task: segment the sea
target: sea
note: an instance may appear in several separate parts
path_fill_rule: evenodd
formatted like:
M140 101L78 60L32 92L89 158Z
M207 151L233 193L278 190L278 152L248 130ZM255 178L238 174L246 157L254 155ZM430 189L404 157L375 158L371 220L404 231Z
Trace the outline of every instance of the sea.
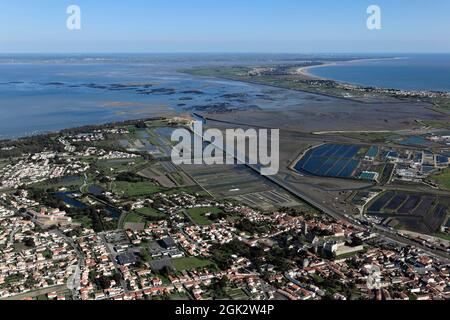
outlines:
M212 106L219 109L238 110L251 108L270 109L297 109L308 104L333 103L333 99L306 93L252 84L205 77L192 76L181 71L191 68L234 65L263 65L279 63L293 63L310 59L320 59L320 56L296 55L212 54L165 54L131 55L127 54L69 55L0 55L0 139L16 138L80 126L174 114L191 114L196 111L207 110ZM367 60L311 69L308 71L319 76L364 85L416 90L450 91L450 55L399 56L383 57L389 59L373 61ZM340 57L333 55L325 58L332 61Z
M433 91L450 92L450 54L432 54L412 55L399 54L388 57L379 59L354 61L334 64L322 67L312 68L307 71L311 74L320 77L354 84L384 88L392 88L396 89L422 91L420 90Z
M210 54L153 54L145 55L115 54L103 55L0 55L0 139L12 139L87 125L93 125L125 120L147 118L178 114L191 114L198 110L206 110L211 107L220 109L237 110L252 108L290 108L295 109L316 98L310 94L245 83L206 77L191 76L182 71L192 68L243 64L256 65L277 62L292 63L292 56L237 55L229 54L220 55Z

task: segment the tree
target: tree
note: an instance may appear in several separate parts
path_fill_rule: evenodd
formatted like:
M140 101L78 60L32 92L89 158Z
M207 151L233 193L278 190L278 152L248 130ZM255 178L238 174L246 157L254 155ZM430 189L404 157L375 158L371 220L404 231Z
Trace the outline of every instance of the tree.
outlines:
M166 277L171 274L173 273L173 269L169 266L164 266L160 271L159 269L159 274L162 276Z
M359 237L352 237L351 241L353 246L359 246L363 244L362 238L361 240Z
M102 276L97 279L97 283L102 290L109 289L111 286L111 279L108 277Z
M148 261L152 259L151 258L148 252L145 248L144 248L140 250L139 254L140 258L144 261Z
M31 238L27 238L25 239L24 240L24 244L28 247L30 248L35 247L35 243L33 239Z
M114 272L113 279L116 283L119 283L122 279L122 277L120 273L116 272L115 274Z
M223 276L219 281L219 286L223 288L224 288L228 285L229 281L228 277L227 276Z
M143 121L138 121L140 122L136 123L135 127L139 129L143 129L147 128L147 126L145 122Z

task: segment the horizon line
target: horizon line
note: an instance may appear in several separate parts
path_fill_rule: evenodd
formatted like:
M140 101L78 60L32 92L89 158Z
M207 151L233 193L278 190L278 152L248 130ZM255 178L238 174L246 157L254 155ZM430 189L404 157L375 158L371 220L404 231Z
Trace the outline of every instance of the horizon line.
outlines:
M44 52L34 52L0 52L0 55L77 55L100 54L142 54L224 54L222 55L231 54L250 54L273 55L346 55L353 54L351 55L360 54L370 55L377 54L389 55L398 54L415 54L413 55L432 54L436 55L443 54L450 54L450 51L442 52L431 51L423 52L393 51L391 52L387 51L371 52L345 51L339 52L327 51L305 52L285 52L255 51L121 51L99 51L77 52L69 52L71 51L64 52L60 51Z

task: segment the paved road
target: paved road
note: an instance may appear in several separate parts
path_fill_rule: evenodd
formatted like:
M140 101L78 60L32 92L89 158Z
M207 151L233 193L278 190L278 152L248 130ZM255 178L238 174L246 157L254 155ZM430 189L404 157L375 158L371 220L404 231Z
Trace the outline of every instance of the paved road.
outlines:
M9 237L8 243L8 247L12 246L14 245L14 241L15 235L17 232L19 228L19 226L15 226Z
M116 258L118 255L107 241L105 237L105 233L104 233L99 234L99 235L108 251L110 260L111 260L117 273L121 275L120 267L117 262ZM126 294L130 292L128 289L128 285L127 284L123 278L121 278L121 285L125 293Z
M342 220L357 226L361 226L358 221L330 207L323 203L320 203L313 199L308 195L297 190L284 181L274 176L262 176L264 177L273 183L298 198L299 198L310 205L337 220ZM392 231L381 226L372 225L373 230L386 238L399 244L418 247L431 256L443 259L447 262L450 261L450 254L440 251L432 249L413 241L400 236L396 231ZM248 164L244 155L236 155L232 154L237 160L241 162L254 171L261 175L261 169L257 166ZM223 146L218 146L213 143L215 142L210 142L218 148L222 148L226 154L230 154ZM209 141L203 137L201 137L206 141Z
M68 281L67 286L70 291L71 289L72 295L74 300L80 300L81 298L79 292L80 287L81 289L81 270L85 265L85 258L84 254L80 250L78 245L70 238L65 235L61 230L55 230L51 232L53 232L63 239L73 248L76 253L78 257L78 263L74 271L73 275Z
M346 216L343 214L329 207L324 204L321 204L314 200L306 194L301 193L283 182L275 177L270 176L266 176L267 179L294 195L321 211L330 216L338 220L343 220L351 224L359 226L357 220ZM405 245L414 246L419 248L426 252L432 256L436 257L450 261L450 255L444 252L432 249L413 241L400 236L396 231L392 231L388 229L381 226L373 225L374 231L387 238L395 242ZM255 170L257 168L252 168Z
M78 291L80 290L81 286L81 271L79 263L77 266L75 266L73 275L68 279L67 286L69 290L71 290L73 296L75 300L78 300L79 298Z
M87 186L87 182L88 178L86 174L87 173L83 173L84 177L83 178L83 183L80 187L79 189L81 193L84 193L83 188Z

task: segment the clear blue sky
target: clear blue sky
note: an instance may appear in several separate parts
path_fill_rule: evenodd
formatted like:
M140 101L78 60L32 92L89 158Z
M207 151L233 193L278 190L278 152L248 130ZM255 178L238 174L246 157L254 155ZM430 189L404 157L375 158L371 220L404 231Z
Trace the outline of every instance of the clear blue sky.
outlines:
M450 0L239 0L64 0L0 0L0 53L17 52L297 52L450 52ZM366 9L371 3L381 6L383 30L370 32L366 27ZM71 4L80 5L82 12L82 31L68 31L66 27L66 7Z

